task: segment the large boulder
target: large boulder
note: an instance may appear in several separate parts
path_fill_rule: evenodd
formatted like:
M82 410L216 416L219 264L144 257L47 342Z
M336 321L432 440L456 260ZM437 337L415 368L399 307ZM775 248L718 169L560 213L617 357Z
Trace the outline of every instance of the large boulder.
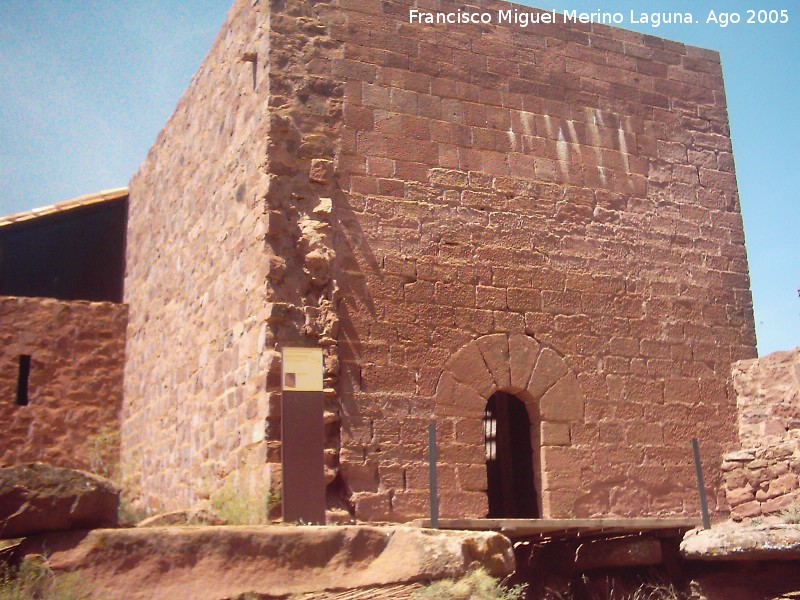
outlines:
M104 478L82 471L51 466L41 463L28 463L0 469L0 538L14 538L32 535L37 533L118 526L119 490L112 482Z
M800 560L800 525L782 523L771 517L770 522L738 523L730 521L714 525L711 529L695 529L686 534L680 546L681 553L685 559L695 561L756 561L779 560Z
M273 526L157 527L54 533L26 538L15 555L19 561L27 556L48 553L48 566L55 574L80 572L82 581L93 590L91 598L119 598L120 590L125 590L124 600L175 599L210 600L257 598L284 598L293 595L323 598L326 591L351 591L350 598L410 598L411 585L447 578L460 579L472 569L483 567L491 576L504 577L513 572L515 564L512 543L498 532L438 531L399 526ZM397 595L383 595L385 589L397 591Z

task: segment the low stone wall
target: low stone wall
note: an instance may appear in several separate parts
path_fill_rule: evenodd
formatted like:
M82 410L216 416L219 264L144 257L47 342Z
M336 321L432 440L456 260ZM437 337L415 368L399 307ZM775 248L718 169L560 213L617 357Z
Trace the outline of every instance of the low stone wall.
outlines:
M739 415L739 436L743 447L755 446L768 444L786 435L789 430L800 429L800 347L793 350L776 352L760 358L738 361L732 366L732 377L737 396L737 403Z
M776 352L757 359L738 361L732 366L732 379L736 391L739 417L739 435L743 449L723 455L722 470L724 474L726 494L733 518L755 517L778 512L800 501L800 347L790 351Z
M92 437L108 429L117 427L121 405L127 307L121 304L78 301L63 301L45 298L0 297L0 432L0 467L33 461L41 461L64 467L90 468ZM107 459L118 453L118 440L108 435L99 450ZM20 378L27 379L26 404L17 396ZM19 364L29 359L29 371L26 378Z
M800 430L793 430L779 443L732 452L723 456L722 470L725 474L726 495L731 508L731 516L735 518L752 517L774 513L783 510L800 500Z

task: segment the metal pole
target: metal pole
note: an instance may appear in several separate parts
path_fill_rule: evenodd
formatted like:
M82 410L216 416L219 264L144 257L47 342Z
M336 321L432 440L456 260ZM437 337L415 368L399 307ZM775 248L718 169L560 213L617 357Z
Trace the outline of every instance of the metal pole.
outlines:
M433 421L429 423L428 432L429 460L429 482L430 504L430 528L438 529L439 508L438 501L437 459L436 430L436 425Z
M701 462L700 457L699 444L697 438L692 438L691 442L692 444L694 459L696 470L697 482L699 494L701 511L704 529L710 529L711 527L706 496Z

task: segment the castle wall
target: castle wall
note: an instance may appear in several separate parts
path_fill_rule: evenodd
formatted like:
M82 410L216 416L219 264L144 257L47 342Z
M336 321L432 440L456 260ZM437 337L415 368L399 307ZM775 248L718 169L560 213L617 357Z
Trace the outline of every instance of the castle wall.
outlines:
M0 416L0 428L4 432L0 444L0 464L6 466L32 461L41 461L60 466L88 469L108 475L113 474L118 451L117 438L112 434L117 430L122 398L122 384L127 307L120 304L2 296L0 300L0 396L4 403ZM23 356L30 357L30 367L26 377L19 367ZM27 394L17 397L21 375L27 384Z
M740 450L723 455L722 469L725 473L726 493L733 517L752 517L774 513L797 504L800 500L800 349L777 352L751 360L739 361L732 366L732 376L738 403Z
M228 475L250 471L273 487L280 460L278 350L283 343L323 345L328 393L326 474L335 494L361 519L407 519L427 512L426 429L430 419L437 420L443 516L485 516L487 508L483 408L498 389L520 397L531 416L536 481L544 517L696 513L696 494L689 439L698 436L705 456L717 457L736 442L736 406L728 381L731 361L755 356L755 337L741 219L718 53L595 24L428 26L408 23L409 2L287 0L270 4L238 1L201 69L130 187L127 301L131 304L122 445L131 486L149 506L191 504L209 494ZM713 504L722 497L720 469L706 467ZM236 62L246 51L258 54L255 90L249 63ZM512 9L511 4L483 2L480 10ZM443 0L436 9L453 11L462 6Z
M518 335L556 353L579 385L556 401L569 409L549 422L532 407L533 439L542 446L537 462L544 516L697 513L690 440L697 435L705 457L717 457L736 442L735 399L729 387L729 362L756 355L746 258L719 56L714 52L604 26L546 25L427 26L407 23L410 2L341 2L331 12L331 35L343 43L344 58L331 66L344 81L344 111L337 173L342 195L335 208L340 227L336 245L340 293L339 396L342 407L342 472L359 517L403 519L426 512L425 430L429 418L438 418L443 515L480 517L487 513L480 406L495 389L512 388L506 376L520 350L503 339L476 352L472 344L494 334ZM713 504L722 497L720 470L712 464L705 469ZM428 6L451 12L462 6L445 0ZM510 9L510 4L480 2L480 10ZM458 352L471 356L451 366Z
M747 446L740 450L727 453L722 456L722 467L725 477L726 498L731 510L731 516L736 519L773 514L789 508L797 508L800 504L800 430L793 429L780 438L773 438L767 443L751 446Z
M237 1L207 57L131 183L125 297L130 306L122 435L122 458L126 489L136 503L152 510L188 507L229 485L246 495L249 486L270 485L270 474L265 463L264 419L267 409L265 382L270 360L265 350L267 261L263 201L266 178L260 167L266 157L268 63L248 61L248 52L267 56L269 14L266 4Z
M762 445L772 439L785 437L788 431L800 429L800 350L776 352L756 359L737 362L732 367L732 378L737 397L739 420L739 437L743 447Z

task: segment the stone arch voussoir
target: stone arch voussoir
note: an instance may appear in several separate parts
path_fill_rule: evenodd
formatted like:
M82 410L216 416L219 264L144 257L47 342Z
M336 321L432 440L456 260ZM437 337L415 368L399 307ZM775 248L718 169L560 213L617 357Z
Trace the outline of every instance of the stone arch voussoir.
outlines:
M529 336L517 333L511 334L500 333L482 336L468 343L455 353L446 363L439 379L435 396L435 415L445 419L453 418L473 421L482 420L487 401L497 390L513 394L524 402L535 428L536 456L540 469L536 487L541 490L543 517L570 517L580 486L582 462L572 440L573 424L584 422L585 398L576 376L558 353Z
M496 391L504 391L516 395L531 408L536 405L536 417L549 422L583 421L585 400L577 379L562 357L530 336L519 334L507 334L501 333L482 336L466 344L448 360L438 382L436 393L436 406L440 408L453 407L463 414L482 414L485 403Z

